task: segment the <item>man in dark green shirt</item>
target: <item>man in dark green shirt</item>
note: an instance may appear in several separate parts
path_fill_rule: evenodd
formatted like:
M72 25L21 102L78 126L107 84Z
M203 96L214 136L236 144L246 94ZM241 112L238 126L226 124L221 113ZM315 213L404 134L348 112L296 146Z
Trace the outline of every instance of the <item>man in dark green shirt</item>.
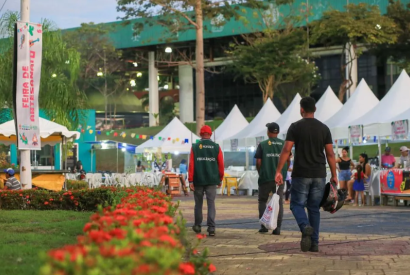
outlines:
M279 135L279 125L274 122L266 124L268 139L260 143L255 154L256 166L259 174L258 185L259 189L258 196L259 218L260 220L265 211L270 192L277 193L280 197L279 205L280 206L277 224L277 228L271 233L275 235L280 235L280 230L283 217L283 195L284 185L279 186L278 190L276 190L277 186L275 182L275 173L279 162L280 154L284 145L284 141L276 137ZM269 231L265 226L261 225L260 233L265 233ZM286 177L287 167L284 166L283 173Z

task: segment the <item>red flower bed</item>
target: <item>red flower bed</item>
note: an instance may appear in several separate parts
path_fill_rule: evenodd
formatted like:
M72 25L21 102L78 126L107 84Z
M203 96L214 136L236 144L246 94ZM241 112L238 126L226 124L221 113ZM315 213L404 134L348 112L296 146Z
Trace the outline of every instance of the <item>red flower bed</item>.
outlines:
M89 223L84 226L84 235L79 237L77 244L50 251L47 256L47 263L41 270L41 274L45 275L58 274L62 275L103 274L156 274L160 275L167 274L209 274L217 269L207 261L207 251L198 254L197 247L204 235L199 235L195 247L191 247L185 236L185 225L183 219L179 216L174 223L175 214L178 206L172 203L170 198L162 193L144 188L128 189L128 196L124 197L115 207L107 207L92 216Z

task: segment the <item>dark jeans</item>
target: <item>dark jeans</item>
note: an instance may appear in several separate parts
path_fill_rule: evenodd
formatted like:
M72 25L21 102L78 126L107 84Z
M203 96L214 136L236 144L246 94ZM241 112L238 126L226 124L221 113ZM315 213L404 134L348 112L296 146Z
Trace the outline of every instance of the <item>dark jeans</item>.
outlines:
M289 199L291 187L291 181L287 180L286 181L286 185L285 200L287 201Z
M195 225L201 226L203 219L202 209L203 207L203 201L204 193L206 196L207 204L208 208L207 221L208 231L215 232L215 217L216 215L215 202L217 185L208 185L206 186L194 186L195 190L194 189L195 209L194 213L195 215Z
M302 233L304 229L308 224L314 228L314 232L312 236L312 242L317 243L319 242L320 214L319 210L320 208L320 204L324 194L326 178L292 178L291 199L290 208L297 222ZM306 206L308 213L307 217L305 210Z
M266 205L269 197L269 193L271 192L276 193L276 183L274 182L264 182L266 183L259 184L258 197L259 219L261 219L266 209ZM280 198L279 203L279 213L277 223L278 228L280 228L282 223L283 215L283 195L284 185L280 185L277 191L277 195L278 194Z

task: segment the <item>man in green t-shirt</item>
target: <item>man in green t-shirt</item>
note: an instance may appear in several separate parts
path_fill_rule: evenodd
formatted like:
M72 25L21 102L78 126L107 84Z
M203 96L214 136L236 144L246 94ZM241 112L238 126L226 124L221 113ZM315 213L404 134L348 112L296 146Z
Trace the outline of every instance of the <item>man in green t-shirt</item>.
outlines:
M194 191L195 207L194 216L195 214L195 223L192 228L197 233L201 233L201 225L203 218L202 211L204 194L206 195L208 210L207 224L209 236L215 236L215 219L216 211L215 207L216 189L220 187L224 176L224 164L222 152L218 144L211 141L212 129L206 125L200 129L201 140L192 146L189 165L188 178L190 185L190 189Z
M277 166L279 162L280 154L284 145L284 141L276 137L279 135L279 125L274 122L266 124L268 139L259 144L255 154L256 166L259 174L258 185L258 198L259 218L260 220L265 211L270 192L277 193L280 197L279 206L279 213L277 223L277 228L271 233L275 235L280 235L281 224L283 217L283 195L284 185L279 186L278 190L276 190L277 186L275 180L275 174ZM260 233L265 233L269 231L265 226L261 225ZM287 167L284 167L283 172L285 178L287 171Z

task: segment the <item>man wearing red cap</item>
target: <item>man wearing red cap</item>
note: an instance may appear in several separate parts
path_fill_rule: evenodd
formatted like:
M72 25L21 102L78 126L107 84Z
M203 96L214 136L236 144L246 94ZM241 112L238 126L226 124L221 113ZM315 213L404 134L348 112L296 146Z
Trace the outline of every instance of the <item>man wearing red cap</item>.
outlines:
M201 225L203 218L202 211L204 194L206 195L208 210L207 224L209 236L215 236L215 219L216 211L215 207L216 189L220 187L224 174L224 166L223 155L219 145L211 141L212 129L206 125L201 128L200 132L201 140L195 144L192 145L189 166L189 178L190 188L194 191L195 207L195 223L192 229L197 233L201 233Z

